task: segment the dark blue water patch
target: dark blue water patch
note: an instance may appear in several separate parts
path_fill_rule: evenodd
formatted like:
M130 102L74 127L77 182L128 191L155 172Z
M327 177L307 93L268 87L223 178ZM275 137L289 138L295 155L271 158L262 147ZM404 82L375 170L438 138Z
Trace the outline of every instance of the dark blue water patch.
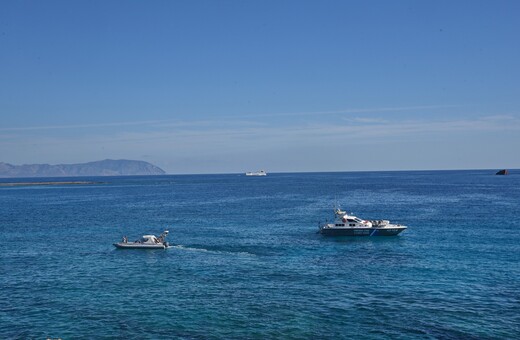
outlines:
M520 253L520 172L511 171L509 176L494 176L494 171L445 171L345 173L272 174L264 178L250 178L238 175L213 175L89 178L81 179L98 183L89 185L21 187L0 187L0 235L4 249L0 255L0 332L4 338L37 338L50 337L73 338L173 338L190 339L235 338L437 338L450 339L513 338L520 333L520 286L518 282ZM318 223L332 218L332 208L337 204L365 219L389 219L410 227L398 237L330 238L316 233ZM117 250L111 245L125 235L132 240L148 233L158 234L167 227L170 231L171 249L158 251Z

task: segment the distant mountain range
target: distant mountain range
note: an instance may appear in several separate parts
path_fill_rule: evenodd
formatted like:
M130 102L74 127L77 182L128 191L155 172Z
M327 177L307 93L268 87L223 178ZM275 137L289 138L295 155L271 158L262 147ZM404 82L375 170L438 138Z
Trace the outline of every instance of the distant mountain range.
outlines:
M114 160L106 159L106 160L77 164L60 164L56 165L42 164L12 165L4 162L0 162L0 177L64 177L87 176L109 176L132 175L161 175L166 173L162 169L154 165L144 161L128 160Z

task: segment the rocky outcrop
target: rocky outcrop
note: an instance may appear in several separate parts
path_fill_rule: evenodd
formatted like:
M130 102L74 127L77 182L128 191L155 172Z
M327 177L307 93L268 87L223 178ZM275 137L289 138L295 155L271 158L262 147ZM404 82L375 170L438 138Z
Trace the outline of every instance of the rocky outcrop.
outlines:
M144 161L128 160L114 160L106 159L106 160L75 164L60 164L56 165L42 164L29 164L17 166L6 163L0 162L0 177L65 177L88 176L111 176L134 175L161 175L166 173L162 169L154 165Z

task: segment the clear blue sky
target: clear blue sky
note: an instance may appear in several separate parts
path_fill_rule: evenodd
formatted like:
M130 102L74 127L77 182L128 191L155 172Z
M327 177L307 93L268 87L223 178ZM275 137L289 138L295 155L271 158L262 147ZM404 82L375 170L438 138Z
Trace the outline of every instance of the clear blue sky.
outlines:
M0 1L0 161L16 164L35 163L74 163L110 158L140 159L152 162L170 173L220 173L265 169L269 171L333 171L423 169L520 168L520 1L236 1Z

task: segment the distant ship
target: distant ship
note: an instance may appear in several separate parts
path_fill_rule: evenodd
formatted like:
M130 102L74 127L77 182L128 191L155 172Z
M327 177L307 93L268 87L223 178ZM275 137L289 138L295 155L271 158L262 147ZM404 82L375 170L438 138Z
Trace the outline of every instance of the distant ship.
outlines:
M337 208L336 207L335 212L335 218L334 223L326 223L319 226L319 232L324 235L333 236L393 236L397 235L406 229L408 227L397 224L392 224L387 220L363 220L355 216L346 214L348 213Z
M504 169L499 171L495 174L498 175L508 175L508 170L506 169Z
M263 170L259 170L261 171L251 172L246 172L245 176L265 176L268 174Z

